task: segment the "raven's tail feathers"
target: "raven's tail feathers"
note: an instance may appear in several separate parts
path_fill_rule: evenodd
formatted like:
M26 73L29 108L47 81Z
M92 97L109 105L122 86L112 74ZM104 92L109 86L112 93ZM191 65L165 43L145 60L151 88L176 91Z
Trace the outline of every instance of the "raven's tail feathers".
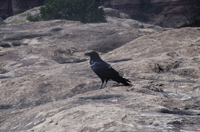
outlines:
M130 85L131 82L127 79L124 78L120 76L117 80L114 81L118 81L116 82L121 83L125 85L126 86L130 86L131 84Z
M122 78L121 83L125 85L126 86L132 85L129 83L131 83L128 79Z

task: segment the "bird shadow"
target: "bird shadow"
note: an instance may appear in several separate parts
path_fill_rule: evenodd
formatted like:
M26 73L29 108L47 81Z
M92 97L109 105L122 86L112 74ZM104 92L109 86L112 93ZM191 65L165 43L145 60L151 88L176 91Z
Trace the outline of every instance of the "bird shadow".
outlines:
M111 86L114 87L121 87L126 85L115 83ZM131 83L129 86L125 86L127 87L133 86Z

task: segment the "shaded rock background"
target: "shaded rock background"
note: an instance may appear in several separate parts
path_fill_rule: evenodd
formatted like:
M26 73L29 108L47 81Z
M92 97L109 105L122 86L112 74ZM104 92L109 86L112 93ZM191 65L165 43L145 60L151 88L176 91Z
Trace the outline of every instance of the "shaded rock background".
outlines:
M0 27L0 110L0 131L4 132L13 131L25 132L30 131L39 132L44 131L53 132L58 131L62 132L69 131L92 131L156 131L184 131L188 132L195 131L200 131L200 83L199 79L200 75L200 70L199 66L200 60L199 52L200 32L200 28L164 29L158 26L142 23L138 21L107 16L108 23L90 24L83 24L79 22L60 20L21 23L15 24L5 24ZM99 52L103 60L107 61L123 76L132 82L132 86L128 87L120 85L110 81L106 88L99 90L97 89L101 83L100 79L91 71L89 64L89 59L83 54L91 50L95 50Z
M132 18L141 21L165 27L176 27L176 28L191 24L191 23L196 20L194 19L197 14L197 8L195 5L195 1L193 0L122 0L124 1L116 0L102 0L101 3L102 6L113 8L123 12L130 15L131 17Z

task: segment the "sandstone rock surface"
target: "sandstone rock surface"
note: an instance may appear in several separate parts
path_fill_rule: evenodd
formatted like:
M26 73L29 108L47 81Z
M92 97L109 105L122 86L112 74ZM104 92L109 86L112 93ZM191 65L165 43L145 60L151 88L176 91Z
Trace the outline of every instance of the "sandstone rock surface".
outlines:
M17 24L11 24L1 25L0 30L0 113L0 131L3 132L43 132L41 131L53 132L57 131L62 132L77 132L114 131L118 132L123 131L133 131L152 132L159 131L166 132L183 131L187 132L200 131L200 68L199 69L200 59L199 52L200 32L199 28L166 29L156 26L142 23L133 20L107 17L108 23L90 24L84 24L72 21L59 20L35 22L36 23L29 22ZM89 59L82 55L89 50L95 50L99 52L102 58L109 63L123 76L127 78L132 82L132 86L128 87L120 85L110 81L105 89L98 90L101 81L91 70L89 64Z

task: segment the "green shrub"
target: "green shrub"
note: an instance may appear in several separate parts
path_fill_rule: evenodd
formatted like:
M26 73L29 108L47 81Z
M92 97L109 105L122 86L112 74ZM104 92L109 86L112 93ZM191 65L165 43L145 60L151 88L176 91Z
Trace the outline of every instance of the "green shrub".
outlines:
M31 13L28 13L27 16L27 20L30 20L28 21L33 22L40 21L41 19L40 15L38 15L32 16Z
M96 0L46 0L44 6L43 5L40 9L40 15L37 17L43 20L64 19L69 20L80 21L83 23L105 22L106 22L105 15L103 9L98 7L98 4ZM30 20L30 15L29 18Z

